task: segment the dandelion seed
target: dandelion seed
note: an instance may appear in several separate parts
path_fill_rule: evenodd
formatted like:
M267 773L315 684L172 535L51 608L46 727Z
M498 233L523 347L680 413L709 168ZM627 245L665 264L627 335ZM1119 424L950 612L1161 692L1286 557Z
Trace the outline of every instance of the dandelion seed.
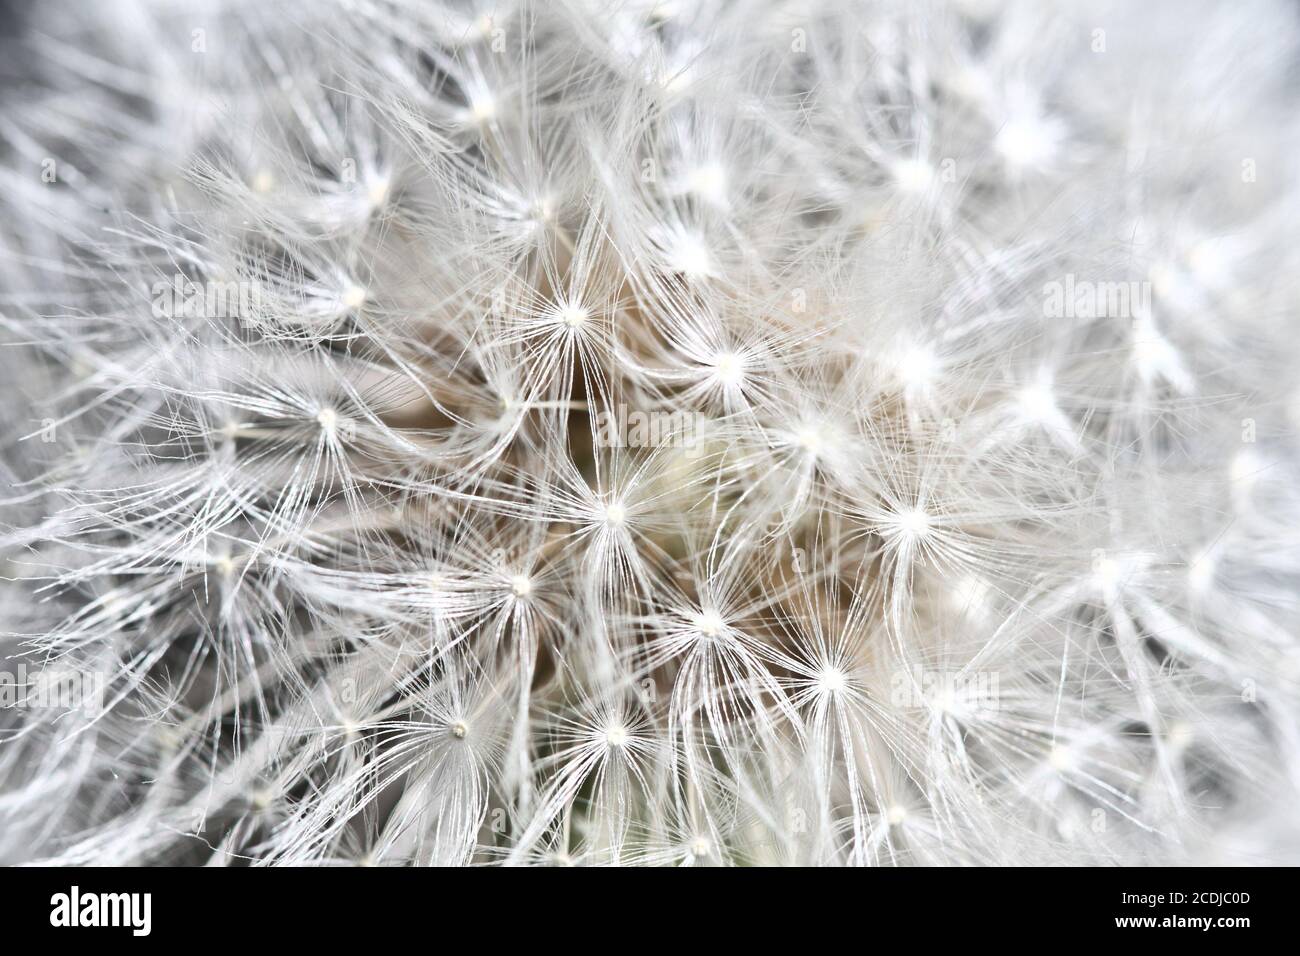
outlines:
M726 208L728 201L727 191L728 187L728 177L725 167L717 163L710 163L691 170L685 177L685 189L715 207Z
M1246 448L1239 451L1232 458L1229 468L1229 480L1235 485L1242 486L1246 492L1254 486L1263 467L1260 457L1253 449Z
M1184 721L1179 720L1171 724L1166 733L1166 739L1171 748L1177 751L1185 750L1195 740L1195 732L1191 725Z
M323 408L316 414L316 420L322 430L327 436L332 438L334 436L339 423L338 413L334 409L328 408Z
M892 358L892 368L897 380L910 396L926 396L937 380L943 364L933 349L919 344L895 353Z
M1188 586L1193 594L1204 594L1213 588L1218 568L1218 560L1214 547L1208 547L1201 550L1190 563L1188 569Z
M719 384L726 388L738 388L744 380L745 374L744 360L738 354L731 352L720 352L714 358L711 365L713 377Z
M914 541L919 541L928 537L932 532L934 525L932 517L922 510L914 508L903 510L885 519L884 526L887 533Z
M482 127L496 119L498 109L496 100L492 97L487 95L472 98L469 108L461 113L464 123L477 127Z
M347 287L341 295L340 300L343 306L348 309L357 309L364 305L368 296L367 290L358 285L352 284Z
M1063 774L1074 770L1076 766L1076 757L1070 748L1058 744L1051 748L1048 755L1048 763L1053 770Z
M816 458L823 448L823 438L820 429L810 427L802 429L796 435L796 442L807 454L811 458Z
M559 321L568 328L576 331L588 322L589 314L586 309L575 305L563 306L556 314Z
M1057 155L1061 143L1064 138L1064 130L1059 120L1047 116L1032 102L1020 102L1012 111L995 136L994 147L1009 167L1016 171L1039 170L1049 167ZM1027 94L1019 93L1017 98L1025 99Z
M935 171L929 164L917 159L910 159L897 162L892 168L893 175L901 192L917 194L925 193L931 186L935 177Z
M725 625L721 617L716 612L708 611L697 616L694 620L695 629L702 635L708 638L716 638L723 633Z
M1047 420L1058 413L1055 397L1049 386L1040 382L1023 387L1017 395L1018 404L1024 415L1028 418L1039 421Z
M667 240L665 250L666 260L670 270L694 278L702 278L714 275L714 262L708 246L703 237L697 234L679 230Z
M390 184L387 179L380 178L371 181L367 187L367 198L371 206L376 208L383 206L386 202L389 196Z
M846 675L838 668L829 666L822 669L817 676L817 687L823 694L835 694L842 693L847 685Z
M537 223L547 224L554 222L557 214L554 200L548 196L544 196L530 205L531 215Z
M1123 566L1115 560L1107 557L1097 559L1093 574L1093 581L1098 591L1104 595L1114 594L1123 580Z

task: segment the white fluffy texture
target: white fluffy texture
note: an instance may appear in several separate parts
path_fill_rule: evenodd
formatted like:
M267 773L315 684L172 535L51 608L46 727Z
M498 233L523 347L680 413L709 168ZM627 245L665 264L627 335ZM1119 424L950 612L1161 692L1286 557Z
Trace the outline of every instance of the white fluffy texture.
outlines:
M0 665L64 666L106 675L102 707L71 710L16 704L0 712L0 860L75 863L1127 864L1296 860L1300 774L1300 526L1297 181L1300 21L1286 3L633 2L501 3L73 0L39 4L24 45L31 79L0 94L0 309L3 463ZM179 274L194 282L257 282L262 298L247 315L154 314L152 289ZM1051 314L1047 290L1066 283L1150 283L1122 314ZM600 413L679 413L676 430L621 448L595 442Z

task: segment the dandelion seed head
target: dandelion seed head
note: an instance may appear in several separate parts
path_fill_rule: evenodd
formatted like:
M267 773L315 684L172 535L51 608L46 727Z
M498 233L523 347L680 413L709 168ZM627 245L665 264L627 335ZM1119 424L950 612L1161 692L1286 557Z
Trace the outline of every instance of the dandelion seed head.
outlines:
M813 425L799 430L795 436L796 444L807 453L809 457L816 458L823 448L823 435L821 430Z
M696 616L693 622L695 630L706 638L715 638L722 635L725 628L725 624L720 615L714 611L706 611Z
M1180 279L1178 270L1174 268L1165 262L1158 262L1151 265L1148 271L1148 279L1151 283L1153 291L1160 297L1175 298L1179 296Z
M1026 108L1012 114L1002 126L994 139L994 147L1008 165L1016 170L1040 169L1047 166L1056 158L1062 136L1059 123L1030 108Z
M467 118L473 125L480 126L487 124L496 118L498 106L496 100L489 95L484 95L473 98L467 112Z
M1127 568L1118 560L1108 557L1101 557L1096 560L1092 576L1093 583L1097 592L1103 596L1111 598L1119 591L1125 582Z
M319 410L316 416L316 421L324 433L328 436L333 437L339 424L339 417L337 411L331 408L326 407Z
M1229 465L1229 480L1234 484L1247 487L1255 484L1263 467L1259 454L1251 447L1241 449L1234 454Z
M1051 769L1059 773L1066 773L1075 769L1077 762L1076 756L1069 746L1058 744L1051 746L1048 755L1048 763Z
M1202 286L1213 289L1222 288L1230 284L1233 278L1233 263L1230 251L1231 245L1227 239L1221 237L1201 239L1192 245L1187 254L1187 262L1191 272Z
M916 508L907 508L889 516L885 522L885 527L888 533L912 541L920 541L930 536L934 527L934 519L922 509Z
M1017 395L1017 404L1023 415L1028 419L1038 421L1049 420L1057 411L1056 398L1052 389L1047 383L1041 381L1032 383L1021 388Z
M819 671L816 680L817 688L821 693L831 695L841 693L847 688L847 677L841 668L833 666L826 666Z
M556 314L559 322L568 328L576 331L585 325L590 317L587 309L578 305L570 304L559 309Z
M672 95L683 95L689 91L694 81L694 77L690 68L686 67L681 68L665 67L658 75L657 82L665 93Z
M550 195L544 195L533 203L530 208L531 214L536 222L545 224L553 222L557 215L555 201Z
M1166 739L1171 748L1177 751L1185 750L1195 740L1195 732L1193 727L1185 721L1179 720L1171 724L1166 733Z
M0 709L0 861L49 865L518 865L522 864L1105 865L1294 862L1300 738L1296 427L1300 427L1293 238L1300 187L1278 167L1300 130L1289 101L1300 26L1275 6L1206 5L1194 19L1151 5L1113 5L1100 32L1084 13L984 0L820 6L811 18L773 2L464 4L446 16L410 4L320 0L282 16L246 17L232 0L208 0L224 51L203 71L184 71L145 38L175 34L174 15L133 0L44 0L6 45L30 74L5 118L0 256L0 476L0 660L63 665L107 678L91 707Z
M723 207L727 205L728 176L725 167L718 163L708 163L690 170L684 178L686 189L706 202L716 207Z
M708 277L715 273L713 258L707 243L702 235L688 231L678 229L666 241L665 255L668 266L672 271L681 273L689 277L698 278Z
M919 194L927 191L933 183L935 178L935 171L931 165L919 159L907 159L896 162L892 168L893 175L900 191L907 193Z
M363 287L355 284L351 284L345 289L340 297L340 300L343 306L348 309L357 309L364 305L368 296L367 290Z
M913 345L894 353L892 357L892 368L899 382L909 390L923 391L929 388L937 379L942 367L941 359L932 348L922 345Z
M1218 559L1213 547L1202 548L1188 566L1188 586L1193 594L1204 594L1213 588L1218 568Z
M376 178L367 185L366 195L371 206L376 208L384 205L388 199L390 188L390 182L385 178Z
M738 388L745 379L745 366L743 358L737 353L724 351L716 354L711 362L712 376L715 381L726 388Z

